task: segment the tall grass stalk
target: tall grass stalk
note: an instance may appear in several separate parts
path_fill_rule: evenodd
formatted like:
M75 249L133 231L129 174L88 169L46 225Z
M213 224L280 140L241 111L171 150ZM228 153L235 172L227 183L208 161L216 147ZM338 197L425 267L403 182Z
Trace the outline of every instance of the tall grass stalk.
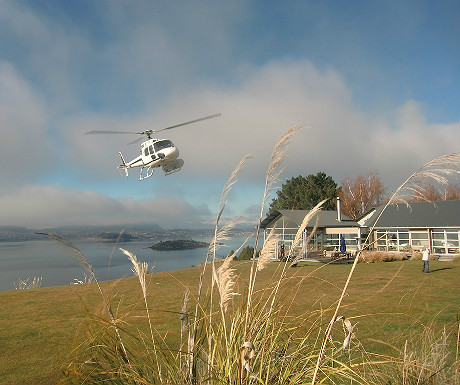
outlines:
M420 181L424 181L431 179L438 183L447 185L449 181L448 177L460 173L459 167L460 163L460 153L453 153L438 157L426 163L405 180L397 189L381 211L369 232L368 236L363 245L368 244L369 239L376 225L387 207L391 204L399 202L403 202L408 206L408 191L412 197L415 190L420 192ZM336 306L334 313L325 333L312 380L312 385L316 384L316 379L318 374L326 347L332 330L332 326L336 319L344 297L352 277L365 246L357 254L346 281Z
M284 133L275 145L271 155L270 162L267 171L264 190L260 210L259 218L256 230L255 244L249 280L249 287L247 297L247 307L245 316L244 341L246 341L250 312L249 310L251 306L251 298L254 290L254 286L257 272L255 265L256 258L261 225L266 202L271 192L273 192L283 170L282 164L286 156L291 138L301 129L306 128L306 124L300 123L293 126Z
M104 306L108 314L110 319L110 323L114 330L117 337L117 343L120 345L122 353L122 358L125 363L131 366L130 359L127 350L123 341L120 334L120 330L118 324L111 307L110 303L102 289L100 285L97 277L92 266L88 261L83 253L74 245L69 241L63 238L56 234L52 233L44 233L38 232L37 234L43 235L53 239L68 248L72 251L73 255L80 263L84 270L86 270L90 275L91 281L95 283L103 301Z
M150 332L150 341L153 348L153 352L155 357L155 361L157 365L157 369L160 380L162 379L162 373L161 368L159 364L157 345L154 336L149 307L148 305L147 296L146 275L148 271L148 264L145 262L139 262L136 256L132 253L122 248L119 249L127 256L133 265L133 272L138 278L141 287L146 313L147 318ZM149 351L149 349L146 350Z
M222 227L219 227L221 218L227 203L228 196L233 186L237 181L238 175L246 161L252 157L249 154L242 158L232 172L223 189L219 203L218 212L215 225L213 238L210 243L204 264L200 275L198 291L193 322L193 326L188 348L188 376L189 380L193 380L196 376L196 367L195 344L197 334L198 320L198 316L201 304L200 304L203 286L203 279L208 262L212 261L212 284L210 298L209 321L209 327L211 326L213 297L213 290L216 274L215 269L216 251L222 241L227 240L229 232L236 224L239 219L234 219L226 222ZM210 359L212 356L211 352L212 348L212 333L208 329L208 374L210 371L211 363ZM221 287L225 286L227 290L231 290L233 280L228 280L226 285L221 285ZM227 294L221 292L221 298Z
M31 289L40 288L41 286L42 281L42 277L38 277L34 276L31 282L30 277L25 279L19 279L17 283L15 281L15 288L18 290Z
M320 202L312 209L306 214L300 226L288 251L287 256L294 255L294 251L301 241L304 230L307 225L319 212L321 208L327 200L326 198ZM295 265L302 256L301 254L295 257L293 261L289 261L288 257L283 265L281 273L273 291L272 296L271 302L268 313L269 318L272 313L274 305L277 298L281 283L285 277L286 273L287 267ZM310 239L317 227L317 221L314 228L309 237ZM306 239L307 245L309 239Z

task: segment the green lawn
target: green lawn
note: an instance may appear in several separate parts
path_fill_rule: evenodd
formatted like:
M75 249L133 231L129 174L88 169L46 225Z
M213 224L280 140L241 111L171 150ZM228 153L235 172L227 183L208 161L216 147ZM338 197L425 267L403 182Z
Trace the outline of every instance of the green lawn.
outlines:
M357 268L339 314L351 319L353 323L357 322L356 335L367 351L388 351L388 346L374 341L379 340L402 347L406 339L416 339L425 324L439 330L446 326L452 332L451 349L454 354L460 304L460 262L430 262L431 274L421 274L421 261L402 261L385 263L359 264ZM58 381L72 357L72 350L86 338L90 314L100 314L103 310L101 297L95 284L0 292L0 384L52 384ZM347 264L322 265L317 263L301 263L298 267L289 269L290 280L285 284L283 293L284 303L290 305L292 314L300 314L312 309L328 309L336 302L340 295L351 266ZM162 272L149 275L148 288L151 314L156 330L172 339L178 333L179 321L177 313L181 308L186 286L195 294L198 286L199 268L191 268L172 272ZM140 288L136 277L122 280L102 283L103 289L110 301L117 316L127 320L138 315L144 305ZM258 287L262 288L268 285L278 263L273 263L258 275ZM241 291L245 289L250 262L239 262L235 265L240 276L239 287ZM323 320L326 324L331 318Z

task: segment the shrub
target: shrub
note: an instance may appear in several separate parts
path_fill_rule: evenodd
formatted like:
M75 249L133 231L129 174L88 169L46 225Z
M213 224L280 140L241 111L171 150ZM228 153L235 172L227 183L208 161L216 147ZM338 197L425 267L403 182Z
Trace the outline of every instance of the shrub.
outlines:
M238 256L237 259L241 261L244 260L251 260L253 257L254 251L254 247L248 246L244 247Z
M409 259L406 253L395 252L377 251L362 251L359 257L358 263L359 262L373 263L378 262L385 262L400 261Z

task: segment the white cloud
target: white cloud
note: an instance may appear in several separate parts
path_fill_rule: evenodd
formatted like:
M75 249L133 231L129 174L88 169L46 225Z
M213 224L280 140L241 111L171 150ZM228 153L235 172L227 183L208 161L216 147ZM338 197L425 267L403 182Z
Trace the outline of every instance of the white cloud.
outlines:
M258 204L263 181L273 146L283 132L301 120L312 127L295 136L285 163L285 178L324 171L339 182L347 175L352 177L370 170L378 171L387 187L396 186L422 164L443 153L458 151L458 122L442 125L427 122L431 107L410 99L394 110L372 105L369 111L356 103L357 91L361 98L370 89L353 89L339 66L318 67L309 52L296 53L289 59L262 61L272 56L243 55L252 47L241 42L240 20L255 20L251 5L243 1L217 5L207 1L188 6L187 12L173 4L143 3L133 7L122 2L92 3L88 7L93 12L82 19L69 17L67 6L45 9L0 1L0 32L5 31L10 48L3 51L7 61L0 62L0 133L2 137L0 156L3 195L0 199L9 216L1 219L15 223L29 214L34 223L118 222L120 218L140 222L156 216L168 224L168 215L160 211L163 206L187 223L196 214L201 222L202 203L214 210L222 187L236 163L248 152L254 156L245 166L228 206L232 214ZM122 151L128 161L139 154L139 146L127 146L134 136L87 136L81 134L90 130L138 131L167 126L221 111L222 117L160 133L162 137L171 138L178 147L186 165L178 174L164 179L161 169L149 180L139 184L137 170L131 171L129 181L122 180L115 168L119 163L118 151ZM35 181L57 181L70 185L63 188L30 185ZM361 74L362 62L353 56L347 58L357 69L355 75ZM254 45L264 42L269 51L271 42L262 31ZM374 100L387 100L388 95L376 88ZM309 47L311 42L296 39L289 42ZM279 36L274 47L280 47L287 38ZM92 185L102 194L88 192ZM86 191L70 190L70 186L78 186ZM52 200L56 198L56 206L45 203ZM152 198L134 199L119 196ZM10 194L18 186L25 186ZM396 77L391 82L401 81Z
M53 16L53 6L50 10L52 13L40 12L17 2L3 1L0 5L0 23L4 28L0 28L8 37L8 47L3 47L3 55L15 68L18 73L26 74L33 87L40 90L40 98L50 104L56 109L71 109L78 105L78 86L84 84L79 77L88 60L91 56L90 43L83 29L72 28L72 24L57 11Z
M52 159L56 149L52 140L47 134L48 117L45 106L40 97L16 71L12 66L4 62L0 62L0 129L1 141L0 162L2 166L0 170L0 178L7 183L4 184L5 188L36 178L48 172L53 168Z
M128 138L112 137L91 137L78 135L78 127L127 130L163 127L215 112L222 112L222 117L160 133L164 137L171 138L178 147L186 164L177 178L199 178L204 177L226 179L234 165L248 152L254 156L245 168L241 178L263 180L273 146L283 132L301 120L312 127L301 132L294 139L286 161L286 177L297 174L305 175L322 171L332 175L339 183L346 175L353 176L371 170L379 171L384 181L389 184L397 183L419 166L439 154L456 151L457 124L437 125L427 123L420 105L410 100L396 111L380 111L377 116L362 110L353 103L353 93L338 73L331 70L321 71L307 61L278 61L245 72L231 87L206 86L168 101L159 114L117 118L108 116L70 119L63 126L70 127L68 144L72 163L79 163L89 172L114 174L117 163L117 153L122 143L129 142ZM137 146L124 149L126 158L138 156Z
M137 200L129 198L114 199L91 191L71 190L57 186L44 186L33 185L20 188L11 193L3 193L0 197L0 208L1 216L0 225L17 225L35 229L59 226L86 225L102 226L108 225L157 224L164 228L179 227L189 228L200 227L203 222L209 220L210 213L208 208L203 205L195 207L181 199L173 197L160 197L152 199L143 199Z

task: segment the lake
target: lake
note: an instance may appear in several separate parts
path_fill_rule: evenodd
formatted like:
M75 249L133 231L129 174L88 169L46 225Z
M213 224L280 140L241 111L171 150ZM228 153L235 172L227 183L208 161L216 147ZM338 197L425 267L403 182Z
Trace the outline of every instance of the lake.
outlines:
M18 281L29 278L30 282L35 277L42 277L41 287L67 285L77 280L84 281L89 274L81 266L78 260L74 257L70 248L66 247L51 239L15 242L0 242L0 290L14 290L18 285ZM79 248L93 267L94 272L100 281L133 276L132 265L128 258L118 249L121 247L136 255L139 261L148 263L149 269L153 268L153 272L175 270L200 265L205 259L208 248L200 248L188 250L166 251L158 251L147 248L160 240L145 240L119 243L115 248L115 242L105 242L90 240L76 240L71 242ZM227 255L232 250L236 250L247 238L239 236L227 241L218 249L217 254L219 258ZM198 239L209 243L209 239L200 239ZM251 240L249 244L253 246L255 241Z

